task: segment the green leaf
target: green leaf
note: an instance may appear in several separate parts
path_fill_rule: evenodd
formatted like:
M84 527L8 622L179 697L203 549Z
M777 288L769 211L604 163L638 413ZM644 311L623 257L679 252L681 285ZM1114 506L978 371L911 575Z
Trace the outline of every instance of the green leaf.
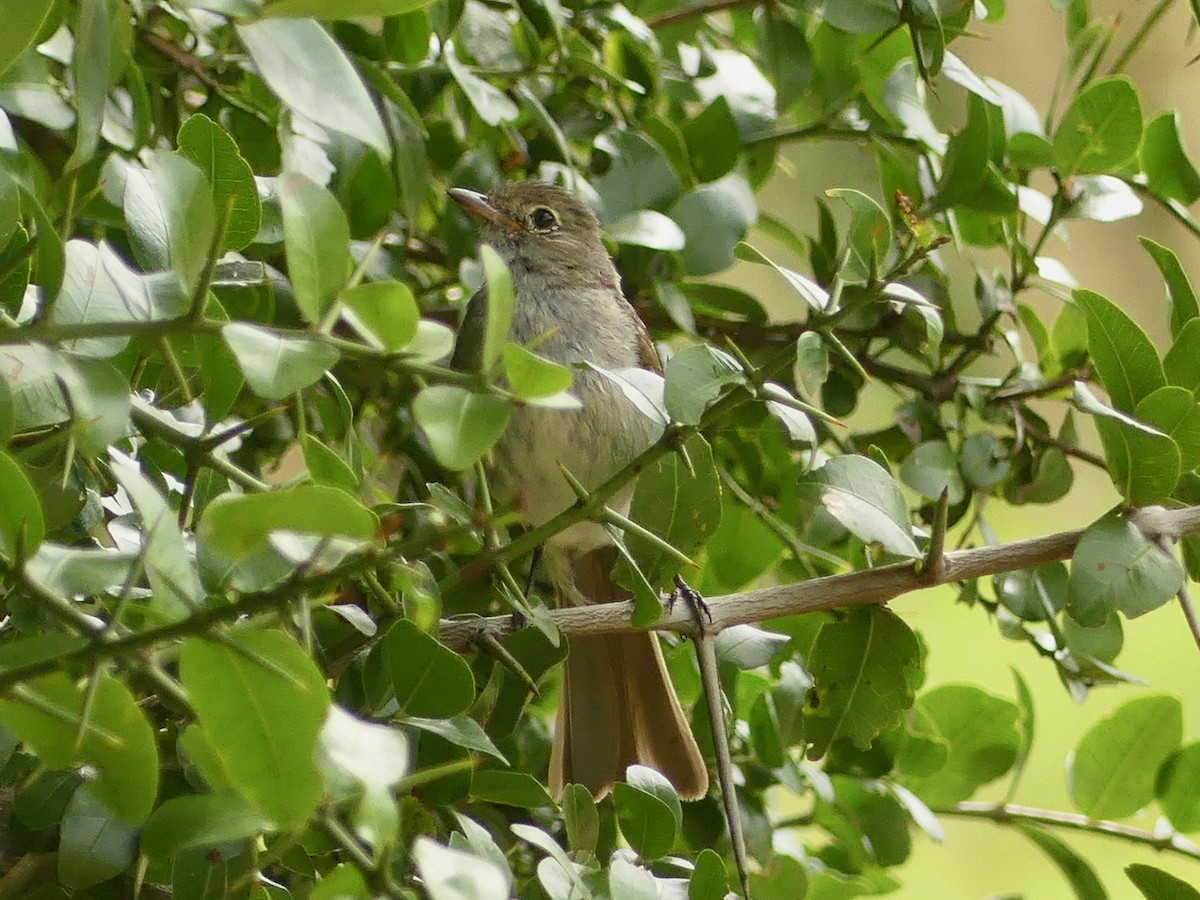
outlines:
M138 311L130 308L112 276L106 261L111 252L103 244L100 248L81 240L71 240L64 246L65 265L61 290L49 313L48 321L53 324L78 324L108 322L128 322L141 317ZM64 348L83 356L102 358L114 356L128 345L129 337L115 336L111 337L79 339L63 343Z
M330 344L315 338L301 337L286 337L257 326L238 322L225 325L221 330L222 336L237 360L247 383L254 392L265 399L276 400L291 396L321 378L339 360L338 350Z
M948 443L940 441L925 441L916 446L901 466L901 477L907 485L929 500L937 500L946 490L951 506L961 502L965 494L965 486L957 465L958 461Z
M280 19L263 20L235 26L238 35L266 84L286 106L320 125L353 138L374 149L385 159L390 158L390 144L383 123L368 91L343 50L321 25L310 19Z
M208 847L247 838L262 832L274 831L275 827L271 820L238 796L228 794L176 796L164 802L148 820L140 838L140 852L154 861L168 861L178 850L194 847Z
M630 845L641 858L649 860L657 859L669 853L674 845L678 831L678 819L670 804L656 793L652 793L625 782L619 781L613 785L613 796L617 811L617 820L622 834Z
M596 147L611 157L611 165L607 172L593 181L599 203L597 214L604 224L618 222L631 213L645 209L663 209L677 198L682 186L679 176L659 146L641 133L631 130L607 131L595 140ZM688 224L672 216L686 233Z
M309 895L309 900L372 900L373 895L360 869L351 863L340 863L322 876L320 881Z
M318 760L325 778L326 792L338 801L353 803L355 831L372 846L393 842L400 827L399 813L391 791L410 770L411 755L406 735L397 728L360 719L335 705L330 708L318 740Z
M531 775L525 772L508 770L485 769L476 771L472 775L470 794L473 800L527 809L550 807L555 805L545 788Z
M463 388L449 385L433 385L422 389L413 402L412 409L414 417L425 433L435 457L441 465L452 470L462 470L468 468L499 439L508 423L512 407L502 398L491 395L474 393Z
M721 662L731 664L742 670L749 670L768 665L790 638L785 635L770 632L749 624L739 624L724 628L715 639L717 655Z
M416 337L420 318L420 312L411 289L399 281L379 281L359 285L342 291L338 298L343 318L361 337L380 349L390 352L401 350Z
M279 180L279 193L289 274L300 312L309 323L317 323L321 321L345 284L350 269L349 228L344 211L329 191L299 173L284 173Z
M359 480L352 468L335 452L311 434L305 434L302 439L302 450L306 469L316 484L333 487L352 494L356 491L359 485Z
M1197 900L1200 896L1200 892L1181 878L1149 865L1135 863L1126 867L1124 872L1147 900Z
M1129 504L1135 506L1148 505L1163 502L1173 491L1181 473L1181 453L1174 441L1165 435L1147 432L1144 427L1137 427L1117 418L1098 416L1095 421L1104 449L1110 477L1117 489Z
M203 172L211 185L213 206L218 221L230 210L221 246L222 250L239 250L250 244L260 229L262 210L252 169L240 153L236 143L228 133L205 115L197 113L190 116L180 128L177 140L179 152Z
M437 735L447 741L460 747L490 755L508 766L508 761L488 736L479 723L466 714L443 718L425 718L409 715L404 716L403 724ZM489 721L489 727L494 725L495 719Z
M610 896L623 898L623 900L658 900L659 896L656 879L650 871L621 857L615 857L609 866L607 883Z
M746 378L738 361L728 353L706 344L694 344L673 355L666 364L664 402L673 421L688 425L698 424L708 404L719 397L725 385L745 383Z
M909 776L904 783L930 806L948 805L970 798L978 789L1008 772L1017 759L1024 740L1019 724L1021 714L1018 705L971 685L944 685L924 694L918 701L913 715L918 735L938 740L947 749L945 760L938 769L922 776Z
M723 900L729 888L728 877L724 862L720 855L711 848L704 848L696 856L692 873L689 880L687 900Z
M1159 772L1156 781L1155 793L1167 817L1178 832L1188 833L1200 831L1200 743L1192 743L1179 750L1166 760Z
M395 698L402 714L432 718L449 719L465 711L475 698L475 683L469 667L461 657L408 620L400 620L395 623L371 651L371 655L378 658L390 672Z
M527 400L551 397L567 390L571 385L573 378L572 371L564 366L535 354L516 344L508 343L503 348L502 354L505 373L513 393L519 398Z
M18 552L27 556L33 554L45 536L45 524L42 507L38 495L18 462L4 451L0 449L0 493L5 499L0 505L0 551L9 562L18 562Z
M1114 405L1121 410L1132 413L1141 399L1167 383L1163 368L1153 344L1142 329L1121 309L1105 297L1089 290L1081 289L1074 292L1074 297L1087 316L1089 351L1097 372Z
M158 790L159 762L153 729L128 688L114 676L106 673L97 676L84 724L84 692L60 672L24 683L23 690L34 703L26 703L18 699L0 699L0 722L21 739L51 769L84 762L98 771L89 786L92 796L128 826L140 824L150 813Z
M152 483L143 475L135 461L112 452L112 473L129 496L141 519L142 563L152 590L150 609L163 621L177 621L183 619L198 606L203 594L198 575L178 524L176 514Z
M107 361L65 356L58 376L70 399L73 417L72 432L79 450L92 458L104 454L109 446L125 436L128 430L131 406L130 387L128 378Z
M86 785L81 785L74 793L61 822L58 852L58 876L63 885L75 889L84 889L108 880L130 867L138 857L138 834L136 829L116 818L110 810L95 797Z
M830 294L820 284L789 268L781 266L749 243L742 241L735 248L735 255L738 259L771 266L779 273L810 308L817 312L825 312L831 301ZM814 341L820 347L822 339L817 331L805 331L798 340L798 355L801 344Z
M826 190L826 196L840 199L850 207L852 214L851 223L846 235L846 242L839 274L844 281L850 284L864 284L875 277L891 252L893 239L891 221L885 211L874 199L859 191L847 188Z
M921 555L912 537L907 506L902 492L887 470L867 457L847 454L829 459L826 464L803 478L799 489L802 497L815 505L819 504L842 525L864 541L881 543L890 553L915 559Z
M400 15L417 11L431 5L435 0L276 0L264 6L262 17L308 17L325 20L345 20L363 17Z
M24 0L5 10L5 27L0 32L0 75L3 75L32 44L42 28L43 23L57 5L56 0Z
M513 121L518 117L519 109L516 103L502 91L477 75L459 61L453 49L453 44L449 44L443 57L449 72L478 115L487 125L494 126Z
M809 759L821 758L837 738L846 738L864 750L875 737L898 722L901 716L912 704L920 666L921 652L916 637L902 620L887 609L872 606L850 608L841 620L827 622L821 626L808 658L809 670L814 681L813 696L807 723L807 735L811 743L808 753Z
M599 835L600 824L596 804L589 789L582 784L568 784L564 788L560 804L563 814L569 849L576 853L581 852L594 853Z
M1156 194L1189 205L1200 198L1200 175L1183 147L1178 112L1174 110L1167 110L1152 119L1145 126L1140 153L1142 168L1146 175L1150 189Z
M411 852L424 889L432 900L506 900L509 896L508 873L492 860L443 846L427 836L421 835L414 844ZM346 894L330 894L327 900L336 900ZM363 898L369 897L370 893L363 893Z
M1119 819L1131 816L1153 800L1156 776L1161 766L1180 746L1182 738L1182 705L1176 697L1165 695L1151 695L1126 701L1111 714L1094 725L1081 739L1070 761L1070 786L1075 803L1083 813L1094 819Z
M507 890L503 897L508 898L512 893L512 871L507 858L494 839L488 829L478 822L461 813L455 812L455 818L462 834L452 833L450 837L450 847L459 850L469 850L474 856L491 861L504 874Z
M675 251L682 250L686 243L686 237L683 231L674 221L665 215L653 210L638 210L627 214L611 224L605 230L607 235L617 243L645 247L652 249L666 251Z
M1138 241L1151 257L1162 274L1166 286L1167 298L1170 305L1170 324L1172 337L1178 338L1187 323L1200 315L1200 305L1186 273L1177 256L1172 250L1146 237L1139 237Z
M715 181L733 170L738 158L738 131L727 98L723 95L719 95L698 114L683 121L681 130L686 143L692 169L698 181L703 182Z
M720 484L711 448L703 438L697 435L689 439L681 450L688 455L686 461L679 452L661 457L648 467L636 482L629 517L684 554L690 556L703 546L716 530L721 518ZM652 584L664 584L680 567L680 561L661 547L643 539L630 531L624 537L641 570ZM620 578L622 583L628 584L627 578ZM638 616L639 623L648 625Z
M123 13L123 7L112 0L82 0L79 4L79 18L73 29L72 72L76 105L77 138L75 148L65 166L67 170L79 168L94 155L99 141L106 99L110 85L111 45L115 35L114 19Z
M1132 618L1159 607L1170 600L1183 585L1184 573L1174 556L1163 551L1128 520L1119 516L1106 516L1085 529L1073 555L1068 598L1068 611L1080 624L1096 626L1102 623L1114 609Z
M1190 471L1200 465L1200 406L1190 389L1176 386L1165 386L1154 391L1140 400L1134 412L1136 418L1154 427L1171 439L1179 450L1181 471Z
M1164 371L1169 384L1184 388L1194 395L1200 395L1200 317L1188 320L1179 331L1163 360Z
M180 657L180 676L199 721L232 784L244 799L286 831L301 828L315 809L322 795L322 781L315 757L318 736L330 705L324 678L304 650L283 631L243 632L217 643L200 638L186 639Z
M1000 438L989 432L978 432L967 437L963 443L959 462L963 475L969 485L978 488L993 488L1005 479L1012 466L1010 451Z
M1056 865L1070 884L1075 895L1080 900L1107 900L1108 894L1090 864L1067 843L1044 829L1023 823L1017 823L1018 830L1042 850Z
M147 167L131 166L127 169L123 199L124 214L134 255L144 271L173 270L182 277L189 290L196 284L206 263L211 247L215 225L212 190L203 172L189 160L178 154L157 149L150 155Z
M1118 169L1134 157L1138 150L1142 135L1142 113L1140 99L1133 83L1123 76L1113 76L1094 81L1077 94L1063 116L1053 140L1055 160L1060 176L1065 178L1077 174L1098 174Z
M1076 176L1073 180L1071 202L1061 213L1064 218L1088 219L1099 222L1113 222L1140 215L1145 207L1142 200L1128 184L1117 178L1105 175L1091 176Z
M342 540L356 547L374 541L379 531L379 519L350 494L337 488L319 484L301 484L293 487L252 494L223 494L206 506L196 531L196 536L205 565L223 576L228 573L232 587L239 590L260 590L276 584L294 572L300 561L282 554L273 539L279 531L316 536L327 542Z
M698 186L686 194L669 210L669 214L684 232L686 243L681 255L685 271L692 276L708 275L729 268L735 262L734 249L744 238L758 216L757 202L751 187L741 175L733 173L711 183Z
M481 354L480 371L487 375L499 357L511 334L513 313L515 300L512 278L507 266L494 248L485 244L480 247L480 254L486 282L486 319Z

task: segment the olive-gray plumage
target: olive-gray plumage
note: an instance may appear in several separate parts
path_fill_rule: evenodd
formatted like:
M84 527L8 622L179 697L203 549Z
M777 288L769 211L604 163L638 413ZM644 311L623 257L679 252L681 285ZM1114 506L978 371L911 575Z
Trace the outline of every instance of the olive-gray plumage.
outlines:
M589 363L607 370L660 367L644 326L621 292L618 275L602 241L599 222L587 206L562 188L536 182L502 184L486 194L455 187L448 193L481 223L480 238L497 250L512 275L515 299L511 339L535 345L538 354L574 368L572 391L582 404L577 411L518 406L496 450L496 494L514 504L535 527L570 507L577 497L559 470L560 463L588 489L598 487L650 444L651 424L605 375L578 364ZM684 798L697 798L707 793L708 774L666 670L656 636L639 634L574 638L566 665L550 772L551 787L557 795L566 783L579 782L601 797L633 762L652 766L666 775ZM544 547L545 568L561 603L609 602L629 597L609 576L614 553L610 538L599 524L581 521L556 535ZM461 369L479 368L487 306L481 292L469 302L452 363ZM608 501L613 508L627 513L634 487L630 485Z

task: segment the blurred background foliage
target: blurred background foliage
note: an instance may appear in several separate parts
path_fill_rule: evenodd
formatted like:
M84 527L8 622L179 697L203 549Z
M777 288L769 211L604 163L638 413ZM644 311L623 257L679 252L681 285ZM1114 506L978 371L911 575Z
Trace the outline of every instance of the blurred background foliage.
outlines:
M598 806L580 789L553 805L543 787L558 647L539 591L523 596L533 537L490 501L475 472L516 402L570 406L569 373L497 337L492 369L477 379L444 366L463 299L484 280L472 225L441 191L530 176L567 183L599 214L628 292L668 357L657 462L642 475L633 514L660 542L631 539L625 572L648 619L676 567L663 539L699 560L687 576L709 596L920 557L944 512L951 544L981 545L1091 525L1077 560L906 598L889 611L799 615L722 633L722 659L756 897L973 896L1008 891L1033 896L1170 896L1167 869L1193 881L1196 862L1157 852L1147 833L1130 842L962 819L990 813L970 800L1006 800L1170 834L1200 829L1194 655L1182 618L1167 609L1185 570L1109 512L1119 506L1197 502L1199 307L1191 290L1200 179L1187 154L1189 120L1161 83L1190 96L1189 4L973 3L954 0L588 4L319 0L61 0L5 3L0 54L0 546L4 591L0 634L1 896L404 896L720 896L736 879L716 799L681 806L668 784L644 770ZM436 640L439 617L522 609L535 627L463 657ZM683 699L699 697L689 645L667 651ZM497 321L509 314L502 270L487 269ZM536 699L496 654L511 655L544 689Z

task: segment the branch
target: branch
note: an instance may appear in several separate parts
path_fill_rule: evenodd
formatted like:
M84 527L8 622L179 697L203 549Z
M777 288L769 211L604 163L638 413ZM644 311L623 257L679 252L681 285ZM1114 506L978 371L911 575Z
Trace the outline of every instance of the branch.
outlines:
M1076 530L1000 545L945 553L941 571L918 572L913 561L785 585L773 586L706 599L712 618L705 630L714 633L733 625L757 622L771 618L849 606L881 604L909 592L1035 566L1070 558L1083 532ZM560 609L549 612L557 627L568 637L582 634L627 633L641 630L631 625L632 601ZM1175 538L1200 531L1200 505L1174 510L1154 506L1130 512L1129 519L1149 536ZM442 621L441 640L453 649L462 647L486 634L502 634L513 630L510 616L446 620ZM677 604L675 610L667 611L650 627L694 636L698 628L686 604Z
M747 7L756 6L771 0L709 0L696 5L680 8L649 18L645 23L652 28L659 28L673 25L711 13Z
M1001 824L1013 821L1039 824L1096 834L1108 835L1131 842L1150 846L1159 851L1171 850L1200 861L1200 847L1175 832L1157 833L1106 820L1095 820L1084 815L1011 804L996 804L966 801L950 807L934 809L936 815L972 819L985 819Z

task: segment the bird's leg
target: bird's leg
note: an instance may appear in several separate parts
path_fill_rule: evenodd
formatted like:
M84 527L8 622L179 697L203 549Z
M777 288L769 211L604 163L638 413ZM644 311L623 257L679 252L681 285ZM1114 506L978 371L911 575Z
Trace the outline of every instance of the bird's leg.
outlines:
M710 609L699 592L692 588L677 574L674 579L675 587L667 601L668 610L679 600L686 602L696 622L698 631L694 638L701 679L711 725L722 803L744 897L750 898L746 848L733 780L731 754L713 633L708 628L713 625L713 617Z
M697 625L700 636L704 636L707 632L705 621L706 618L709 626L713 624L713 618L710 610L702 595L688 584L680 575L676 574L674 578L675 588L667 598L667 610L673 609L675 603L681 600L685 602L690 610Z

